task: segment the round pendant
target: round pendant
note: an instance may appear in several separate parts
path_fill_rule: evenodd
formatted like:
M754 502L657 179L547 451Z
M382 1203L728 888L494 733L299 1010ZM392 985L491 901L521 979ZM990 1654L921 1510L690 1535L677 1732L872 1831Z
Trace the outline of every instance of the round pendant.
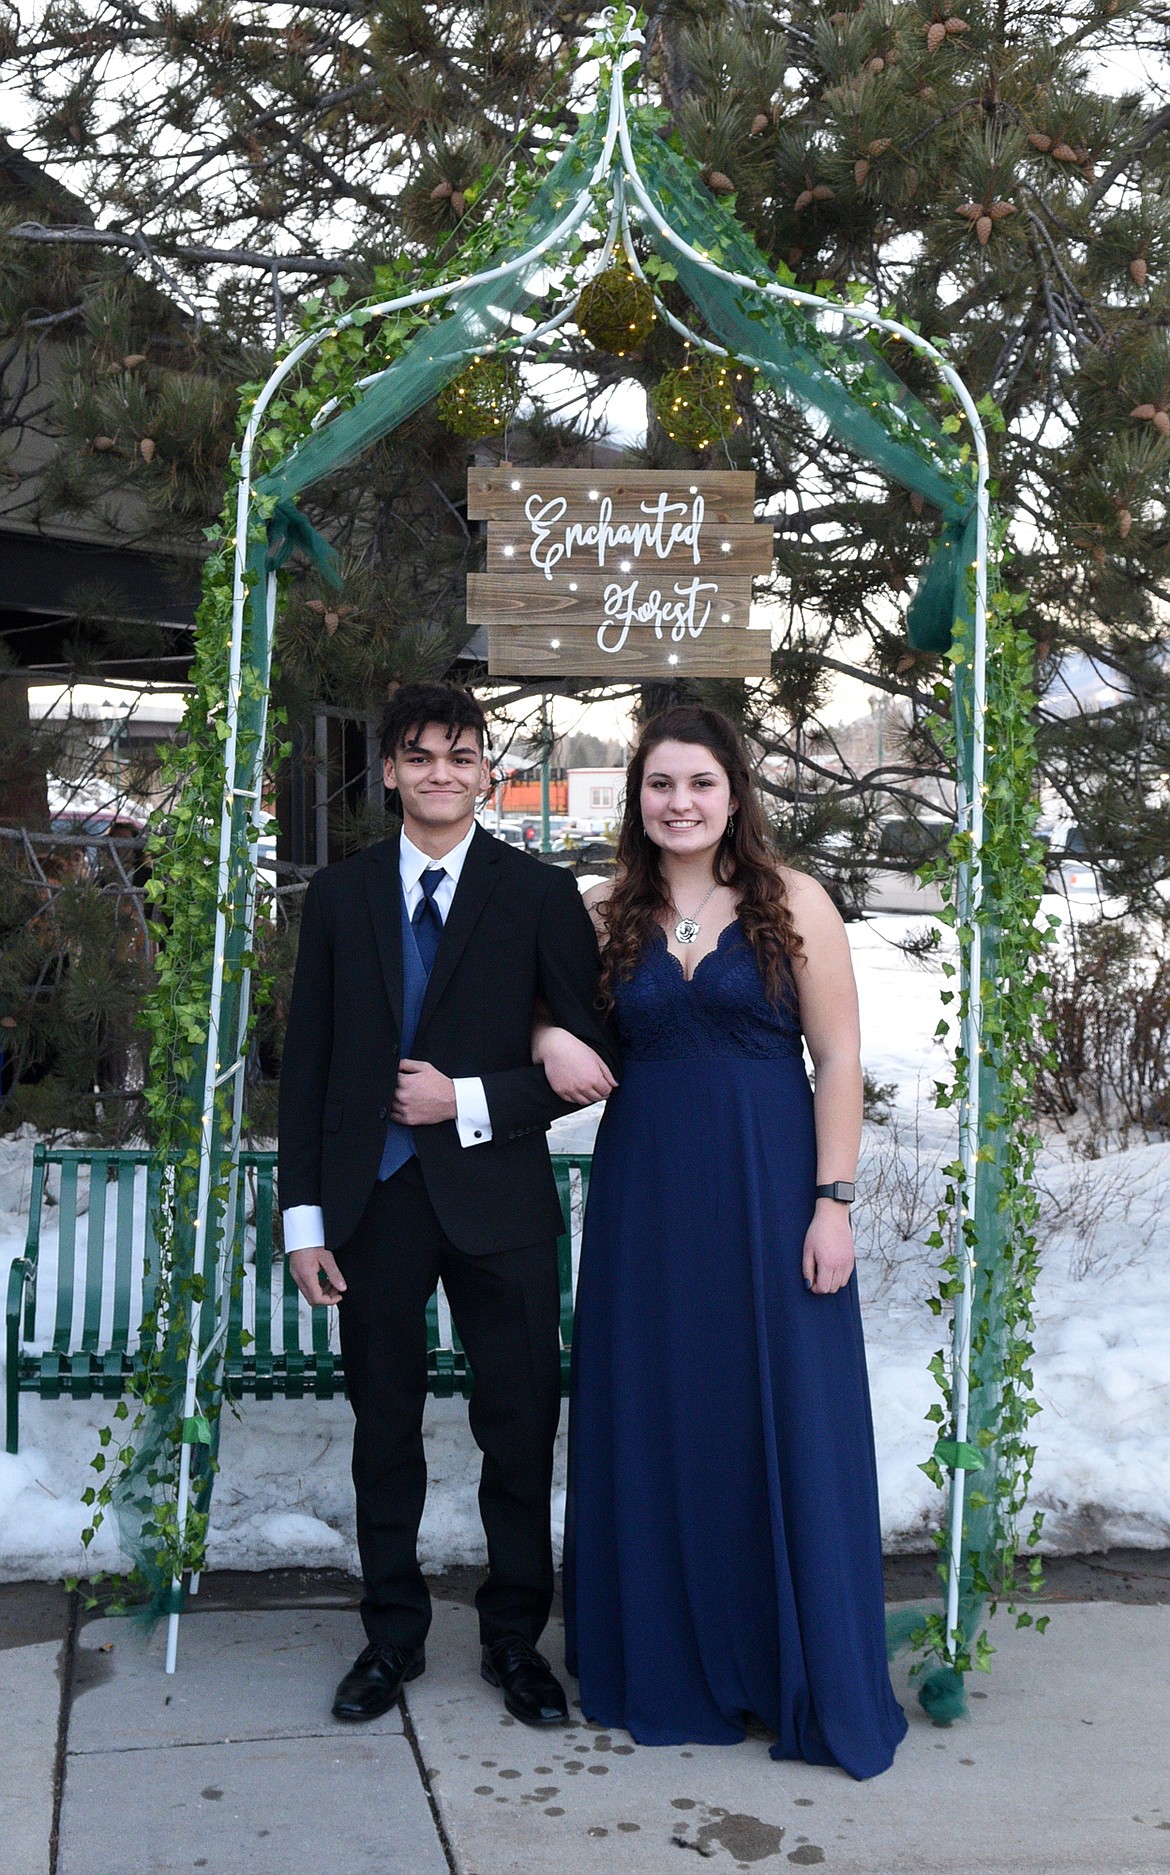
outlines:
M687 945L691 944L697 939L700 929L698 922L692 918L682 918L675 928L675 937L680 944Z

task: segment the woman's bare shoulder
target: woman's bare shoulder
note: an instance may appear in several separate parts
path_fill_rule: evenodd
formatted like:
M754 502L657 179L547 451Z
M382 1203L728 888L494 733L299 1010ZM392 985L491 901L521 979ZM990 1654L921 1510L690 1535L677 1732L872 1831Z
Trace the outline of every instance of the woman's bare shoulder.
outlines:
M822 884L809 874L782 864L779 869L787 900L798 929L806 922L812 925L836 925L841 923L840 914L831 896Z

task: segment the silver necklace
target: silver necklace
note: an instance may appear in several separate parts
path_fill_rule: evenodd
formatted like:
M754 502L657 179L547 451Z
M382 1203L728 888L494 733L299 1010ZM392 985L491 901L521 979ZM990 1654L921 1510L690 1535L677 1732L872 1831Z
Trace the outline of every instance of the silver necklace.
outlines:
M668 901L678 920L674 932L677 942L683 945L689 945L695 942L700 933L700 915L716 889L719 881L715 879L694 913L689 917L682 914L672 898Z

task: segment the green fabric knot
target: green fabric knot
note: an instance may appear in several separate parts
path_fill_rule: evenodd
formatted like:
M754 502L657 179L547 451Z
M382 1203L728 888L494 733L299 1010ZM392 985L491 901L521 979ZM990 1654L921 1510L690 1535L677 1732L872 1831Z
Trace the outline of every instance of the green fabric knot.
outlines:
M204 1415L194 1415L183 1420L182 1433L182 1443L192 1445L201 1444L211 1446L211 1430L209 1422Z
M918 1695L919 1703L936 1726L945 1727L968 1714L963 1676L953 1668L941 1667L926 1676Z
M939 1440L934 1447L934 1455L943 1466L950 1470L978 1471L984 1469L988 1461L987 1455L971 1443L952 1440Z
M161 1616L168 1616L172 1614L181 1614L185 1608L186 1592L182 1586L169 1583L164 1587L160 1587L155 1597L151 1613Z
M268 546L266 563L269 570L279 570L296 550L305 556L328 583L336 590L341 590L342 582L338 552L312 525L289 498L281 498L278 502L268 523Z
M907 637L912 648L929 652L945 652L950 648L956 620L969 620L972 615L969 576L976 552L977 530L977 511L973 508L966 516L946 520L933 555L927 566L907 612Z

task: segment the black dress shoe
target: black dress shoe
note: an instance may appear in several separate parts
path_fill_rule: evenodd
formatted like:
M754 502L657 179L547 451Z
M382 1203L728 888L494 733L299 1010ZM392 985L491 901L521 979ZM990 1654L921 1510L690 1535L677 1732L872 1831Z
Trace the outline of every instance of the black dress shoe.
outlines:
M425 1656L422 1649L409 1649L382 1643L371 1643L363 1651L338 1685L331 1712L336 1719L350 1721L370 1720L383 1714L397 1702L404 1684L419 1677L425 1669Z
M503 1691L505 1707L512 1716L526 1724L534 1726L549 1726L568 1723L568 1711L565 1693L553 1674L547 1661L534 1647L518 1636L506 1636L484 1648L481 1671L483 1678Z

